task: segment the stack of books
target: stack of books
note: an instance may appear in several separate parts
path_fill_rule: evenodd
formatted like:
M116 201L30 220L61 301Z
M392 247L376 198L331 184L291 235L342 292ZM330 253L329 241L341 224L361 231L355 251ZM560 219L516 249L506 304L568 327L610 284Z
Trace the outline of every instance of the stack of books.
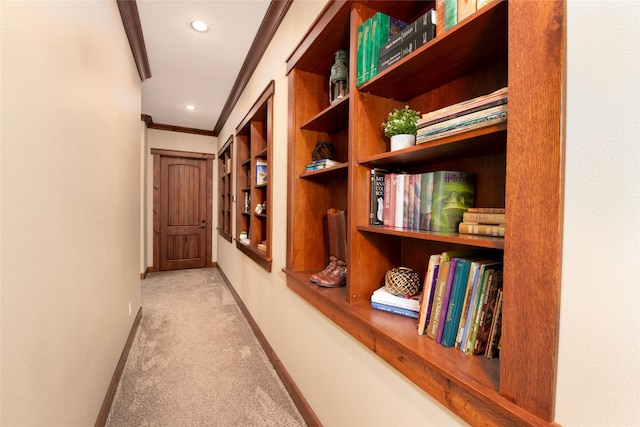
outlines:
M342 163L329 159L318 159L320 160L315 160L310 163L306 165L306 171L316 170L323 169L341 164Z
M505 227L505 219L506 213L504 208L469 208L463 215L463 220L459 226L459 233L464 234L472 234L499 237L504 237Z
M425 114L418 120L417 127L416 143L421 144L436 139L454 135L464 132L505 122L507 118L507 104L508 88L504 87L490 94L468 100Z
M392 313L411 318L418 319L420 304L422 293L420 292L410 297L397 296L388 291L385 286L383 286L375 291L371 297L371 306L375 309Z
M503 261L501 257L492 252L474 250L476 251L454 251L431 255L425 276L417 326L417 333L428 337L445 347L454 347L469 355L483 355L490 359L498 356L501 332L502 284Z

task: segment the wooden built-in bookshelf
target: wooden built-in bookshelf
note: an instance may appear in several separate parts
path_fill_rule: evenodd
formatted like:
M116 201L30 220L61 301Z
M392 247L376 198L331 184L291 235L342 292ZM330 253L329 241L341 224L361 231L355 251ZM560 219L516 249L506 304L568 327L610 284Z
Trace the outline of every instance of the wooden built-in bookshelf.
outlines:
M233 184L233 136L230 136L218 153L218 225L217 229L220 236L232 243L232 218L233 192L232 188Z
M271 81L256 101L240 124L236 127L237 163L237 186L236 247L268 271L271 271L272 256L271 255L272 187L269 183L272 168L273 130L273 97L275 82ZM266 182L257 182L258 163L266 164ZM266 210L256 212L256 206L266 203ZM248 236L246 241L240 238L241 232L246 232ZM249 203L244 202L249 199Z
M355 86L357 28L378 11L410 23L441 2L383 1L330 1L286 62L289 81L288 189L287 284L292 290L471 425L554 425L558 337L563 181L564 3L552 1L493 1L359 87ZM504 293L501 355L499 360L466 355L454 348L446 348L427 337L417 335L415 320L371 309L370 295L383 284L385 274L391 267L407 266L424 275L430 254L466 248L485 248L504 252ZM506 234L501 238L369 226L370 171L373 167L415 173L439 170L460 170L477 174L475 206L506 207ZM391 152L380 126L391 110L407 105L424 113L489 93L508 85L508 122ZM326 235L326 211L333 207L347 212L347 286L336 289L321 288L311 283L308 277L328 264L328 239ZM334 54L339 49L349 49L349 96L329 105L328 80ZM319 171L304 172L317 141L332 141L344 165Z

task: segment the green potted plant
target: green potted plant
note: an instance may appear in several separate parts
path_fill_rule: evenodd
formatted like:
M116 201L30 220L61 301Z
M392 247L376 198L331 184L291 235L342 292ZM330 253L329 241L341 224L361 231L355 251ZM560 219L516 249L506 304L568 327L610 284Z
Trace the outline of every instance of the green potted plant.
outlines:
M413 110L407 104L401 109L396 109L392 112L390 112L387 119L382 125L385 136L390 137L392 151L408 147L415 144L417 129L417 122L420 116L420 112Z

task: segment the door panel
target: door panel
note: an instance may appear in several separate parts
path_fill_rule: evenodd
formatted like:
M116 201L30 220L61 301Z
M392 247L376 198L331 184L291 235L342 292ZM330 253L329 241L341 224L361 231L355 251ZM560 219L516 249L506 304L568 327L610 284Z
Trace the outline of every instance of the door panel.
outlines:
M168 270L206 267L206 160L162 156L160 162L160 270Z

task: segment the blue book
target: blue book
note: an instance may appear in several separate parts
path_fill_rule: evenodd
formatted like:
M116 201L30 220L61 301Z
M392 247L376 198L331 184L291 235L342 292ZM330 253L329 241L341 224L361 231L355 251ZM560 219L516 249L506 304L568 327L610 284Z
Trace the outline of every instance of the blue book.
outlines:
M449 305L447 310L441 344L446 347L450 347L454 346L458 330L463 305L463 301L466 291L471 264L471 260L467 259L458 259L456 263L454 277L450 294Z
M417 319L419 314L417 311L409 310L404 308L392 306L371 301L371 307L378 310L384 311L395 314L410 318Z

